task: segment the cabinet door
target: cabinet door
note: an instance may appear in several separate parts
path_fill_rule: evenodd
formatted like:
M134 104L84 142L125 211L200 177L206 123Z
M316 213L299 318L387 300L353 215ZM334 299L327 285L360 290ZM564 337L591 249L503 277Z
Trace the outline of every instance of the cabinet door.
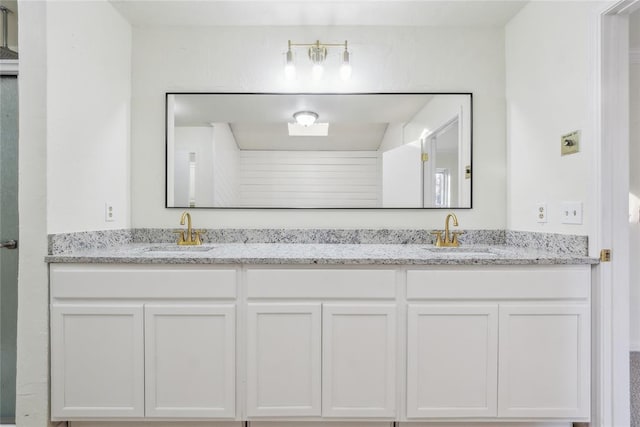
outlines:
M322 415L328 417L394 417L396 412L396 334L396 310L394 305L352 305L324 304L323 309L323 372Z
M532 417L581 418L589 416L590 372L590 331L589 310L587 305L500 305L500 318L499 417Z
M146 417L183 418L230 418L235 416L235 309L233 305L145 305L145 337Z
M142 305L122 305L90 306L53 305L51 309L51 365L52 387L51 406L52 418L57 419L96 417L144 417L144 369L143 310Z
M247 416L321 416L321 304L248 304L247 345Z
M497 391L498 309L497 305L410 305L408 311L408 327L407 406L407 417L412 418L445 417L495 417L497 413Z

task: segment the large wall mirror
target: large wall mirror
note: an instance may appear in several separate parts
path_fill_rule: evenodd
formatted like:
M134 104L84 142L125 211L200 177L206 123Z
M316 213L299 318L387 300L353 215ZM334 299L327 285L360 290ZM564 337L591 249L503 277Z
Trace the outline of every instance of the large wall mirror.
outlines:
M471 208L472 97L469 93L287 94L209 93L166 93L166 142L167 146L166 181L166 206L184 208Z

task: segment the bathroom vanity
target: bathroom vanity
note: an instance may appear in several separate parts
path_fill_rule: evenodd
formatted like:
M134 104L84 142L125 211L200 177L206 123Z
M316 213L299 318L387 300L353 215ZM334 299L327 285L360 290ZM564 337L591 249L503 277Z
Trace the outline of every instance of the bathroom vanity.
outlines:
M439 252L425 245L358 245L220 244L193 251L177 250L171 245L130 245L126 248L49 257L51 296L51 408L53 420L117 420L326 421L536 421L545 420L588 421L590 417L590 330L591 257L545 255L541 252L480 247Z

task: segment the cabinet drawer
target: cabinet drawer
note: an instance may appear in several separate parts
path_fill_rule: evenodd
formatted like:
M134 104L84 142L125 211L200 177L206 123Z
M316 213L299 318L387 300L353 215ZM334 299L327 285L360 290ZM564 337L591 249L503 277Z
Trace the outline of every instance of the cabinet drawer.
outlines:
M115 266L71 265L58 264L50 266L51 295L53 299L134 298L236 298L237 271L233 268L182 266L135 266L119 265Z
M320 269L247 269L248 298L355 298L378 299L393 299L395 295L396 271L391 269Z
M458 298L477 300L502 299L573 299L588 300L590 293L590 266L573 266L513 267L515 266L478 268L478 267L437 268L426 270L408 270L407 275L407 299L445 299Z

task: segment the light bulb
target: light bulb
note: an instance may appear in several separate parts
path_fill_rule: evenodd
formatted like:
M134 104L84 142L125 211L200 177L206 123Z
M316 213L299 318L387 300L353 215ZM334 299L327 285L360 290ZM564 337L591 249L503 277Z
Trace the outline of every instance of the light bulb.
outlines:
M294 80L296 76L296 69L294 65L292 64L286 64L284 69L285 77L288 80Z
M342 55L343 59L340 69L340 75L342 80L349 80L351 76L352 72L352 68L350 62L350 55L346 48Z
M289 49L286 53L286 59L284 71L285 73L285 77L287 80L291 80L295 79L296 75L296 70L295 65L293 59L293 54L290 48Z
M340 68L340 73L341 79L346 81L350 79L352 73L352 69L350 64L345 64L343 63Z
M324 71L322 64L316 63L314 63L312 69L312 78L317 81L321 79Z

